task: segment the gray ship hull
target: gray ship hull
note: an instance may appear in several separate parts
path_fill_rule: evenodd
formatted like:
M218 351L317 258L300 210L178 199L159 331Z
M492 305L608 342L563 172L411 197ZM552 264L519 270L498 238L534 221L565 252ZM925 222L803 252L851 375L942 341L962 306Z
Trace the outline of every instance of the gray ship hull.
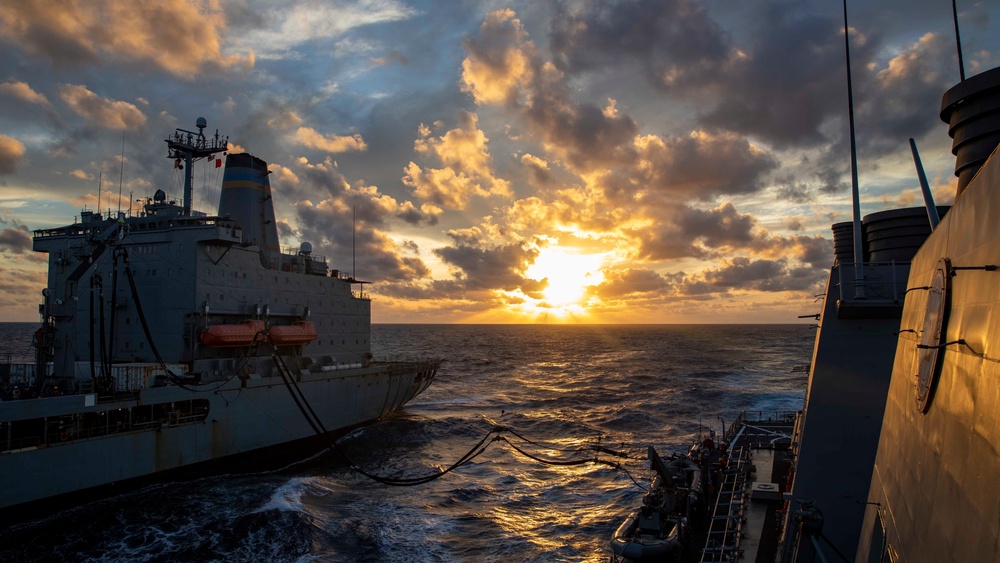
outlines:
M211 392L189 391L175 386L143 389L136 400L99 402L96 396L85 394L5 403L0 423L42 416L39 405L53 418L91 413L106 417L109 412L137 412L145 406L203 400L207 410L184 416L169 416L164 419L125 423L120 419L102 435L87 436L59 434L41 436L41 442L31 445L6 442L0 461L0 475L25 477L0 481L0 509L142 477L150 477L203 462L216 461L309 438L316 435L279 378L270 377L231 382ZM395 363L318 374L304 373L299 378L298 386L326 429L332 433L389 415L426 388L433 380L436 364Z

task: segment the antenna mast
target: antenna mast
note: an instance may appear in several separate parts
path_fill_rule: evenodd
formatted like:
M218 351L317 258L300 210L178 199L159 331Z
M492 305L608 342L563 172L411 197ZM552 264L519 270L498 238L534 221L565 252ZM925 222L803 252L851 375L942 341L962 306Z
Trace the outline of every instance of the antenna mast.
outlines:
M847 79L849 111L852 184L853 228L855 283L855 299L865 299L863 261L864 263L861 224L859 187L857 167L857 155L853 98L853 92L849 43L849 30L847 12L847 0L843 0L844 16L845 44Z
M356 206L354 206L352 210L352 274L352 278L357 279L356 268Z
M960 77L961 81L965 81L964 60L962 50L959 27L957 8L957 0L952 0L953 12L953 16L957 48Z
M210 155L228 150L228 137L220 137L217 129L214 138L206 138L203 131L207 124L207 120L200 116L196 121L197 133L178 128L172 136L164 141L168 143L168 158L174 159L178 167L183 167L185 180L183 197L184 215L191 215L192 191L192 166L193 162ZM184 165L180 164L183 159Z
M123 178L124 160L125 140L126 130L123 129L123 135L121 156L120 173L119 195L118 200L118 214L120 217L121 211L121 202Z

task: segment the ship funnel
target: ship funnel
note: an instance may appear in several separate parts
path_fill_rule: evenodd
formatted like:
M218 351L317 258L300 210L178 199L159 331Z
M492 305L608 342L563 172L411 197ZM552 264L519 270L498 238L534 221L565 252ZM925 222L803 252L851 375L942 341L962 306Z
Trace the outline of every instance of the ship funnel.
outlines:
M940 116L943 121L949 124L949 134L953 140L952 152L956 157L955 174L958 178L957 196L961 193L1000 143L1000 68L995 68L972 77L961 82L946 92L942 100Z
M219 216L228 216L238 222L242 228L244 243L258 246L268 254L270 260L277 261L280 249L269 182L267 163L261 159L245 153L228 155L227 157L220 198Z

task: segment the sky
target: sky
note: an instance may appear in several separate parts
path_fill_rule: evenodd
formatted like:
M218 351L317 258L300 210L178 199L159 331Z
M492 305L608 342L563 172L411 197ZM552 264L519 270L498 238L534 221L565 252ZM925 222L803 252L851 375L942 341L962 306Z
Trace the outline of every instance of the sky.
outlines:
M282 246L293 250L306 241L335 268L369 281L374 323L722 323L797 322L797 315L814 314L833 261L830 224L851 219L851 182L842 3L833 0L431 1L215 0L50 0L0 3L0 321L36 321L48 256L31 251L31 231L70 224L85 210L117 211L159 189L180 200L183 185L163 142L176 128L193 129L198 116L229 139L231 153L250 152L268 162ZM857 0L848 6L862 213L923 204L907 139L915 138L938 204L954 200L955 182L947 128L938 118L942 93L959 81L951 3L945 0ZM1000 2L957 1L967 77L1000 64ZM195 164L195 209L216 213L222 172L205 161Z

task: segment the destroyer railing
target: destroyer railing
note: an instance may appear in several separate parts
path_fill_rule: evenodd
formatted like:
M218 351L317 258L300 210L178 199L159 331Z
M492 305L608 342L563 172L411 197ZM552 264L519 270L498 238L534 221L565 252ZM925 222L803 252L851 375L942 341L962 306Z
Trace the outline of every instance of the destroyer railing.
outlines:
M861 302L875 304L902 303L905 295L910 263L905 261L900 262L891 261L889 262L873 262L861 264L863 276L855 276L856 265L852 263L841 263L834 267L834 281L837 285L840 303L854 303ZM856 299L856 289L859 285L863 286L864 300ZM857 278L863 280L858 283Z

